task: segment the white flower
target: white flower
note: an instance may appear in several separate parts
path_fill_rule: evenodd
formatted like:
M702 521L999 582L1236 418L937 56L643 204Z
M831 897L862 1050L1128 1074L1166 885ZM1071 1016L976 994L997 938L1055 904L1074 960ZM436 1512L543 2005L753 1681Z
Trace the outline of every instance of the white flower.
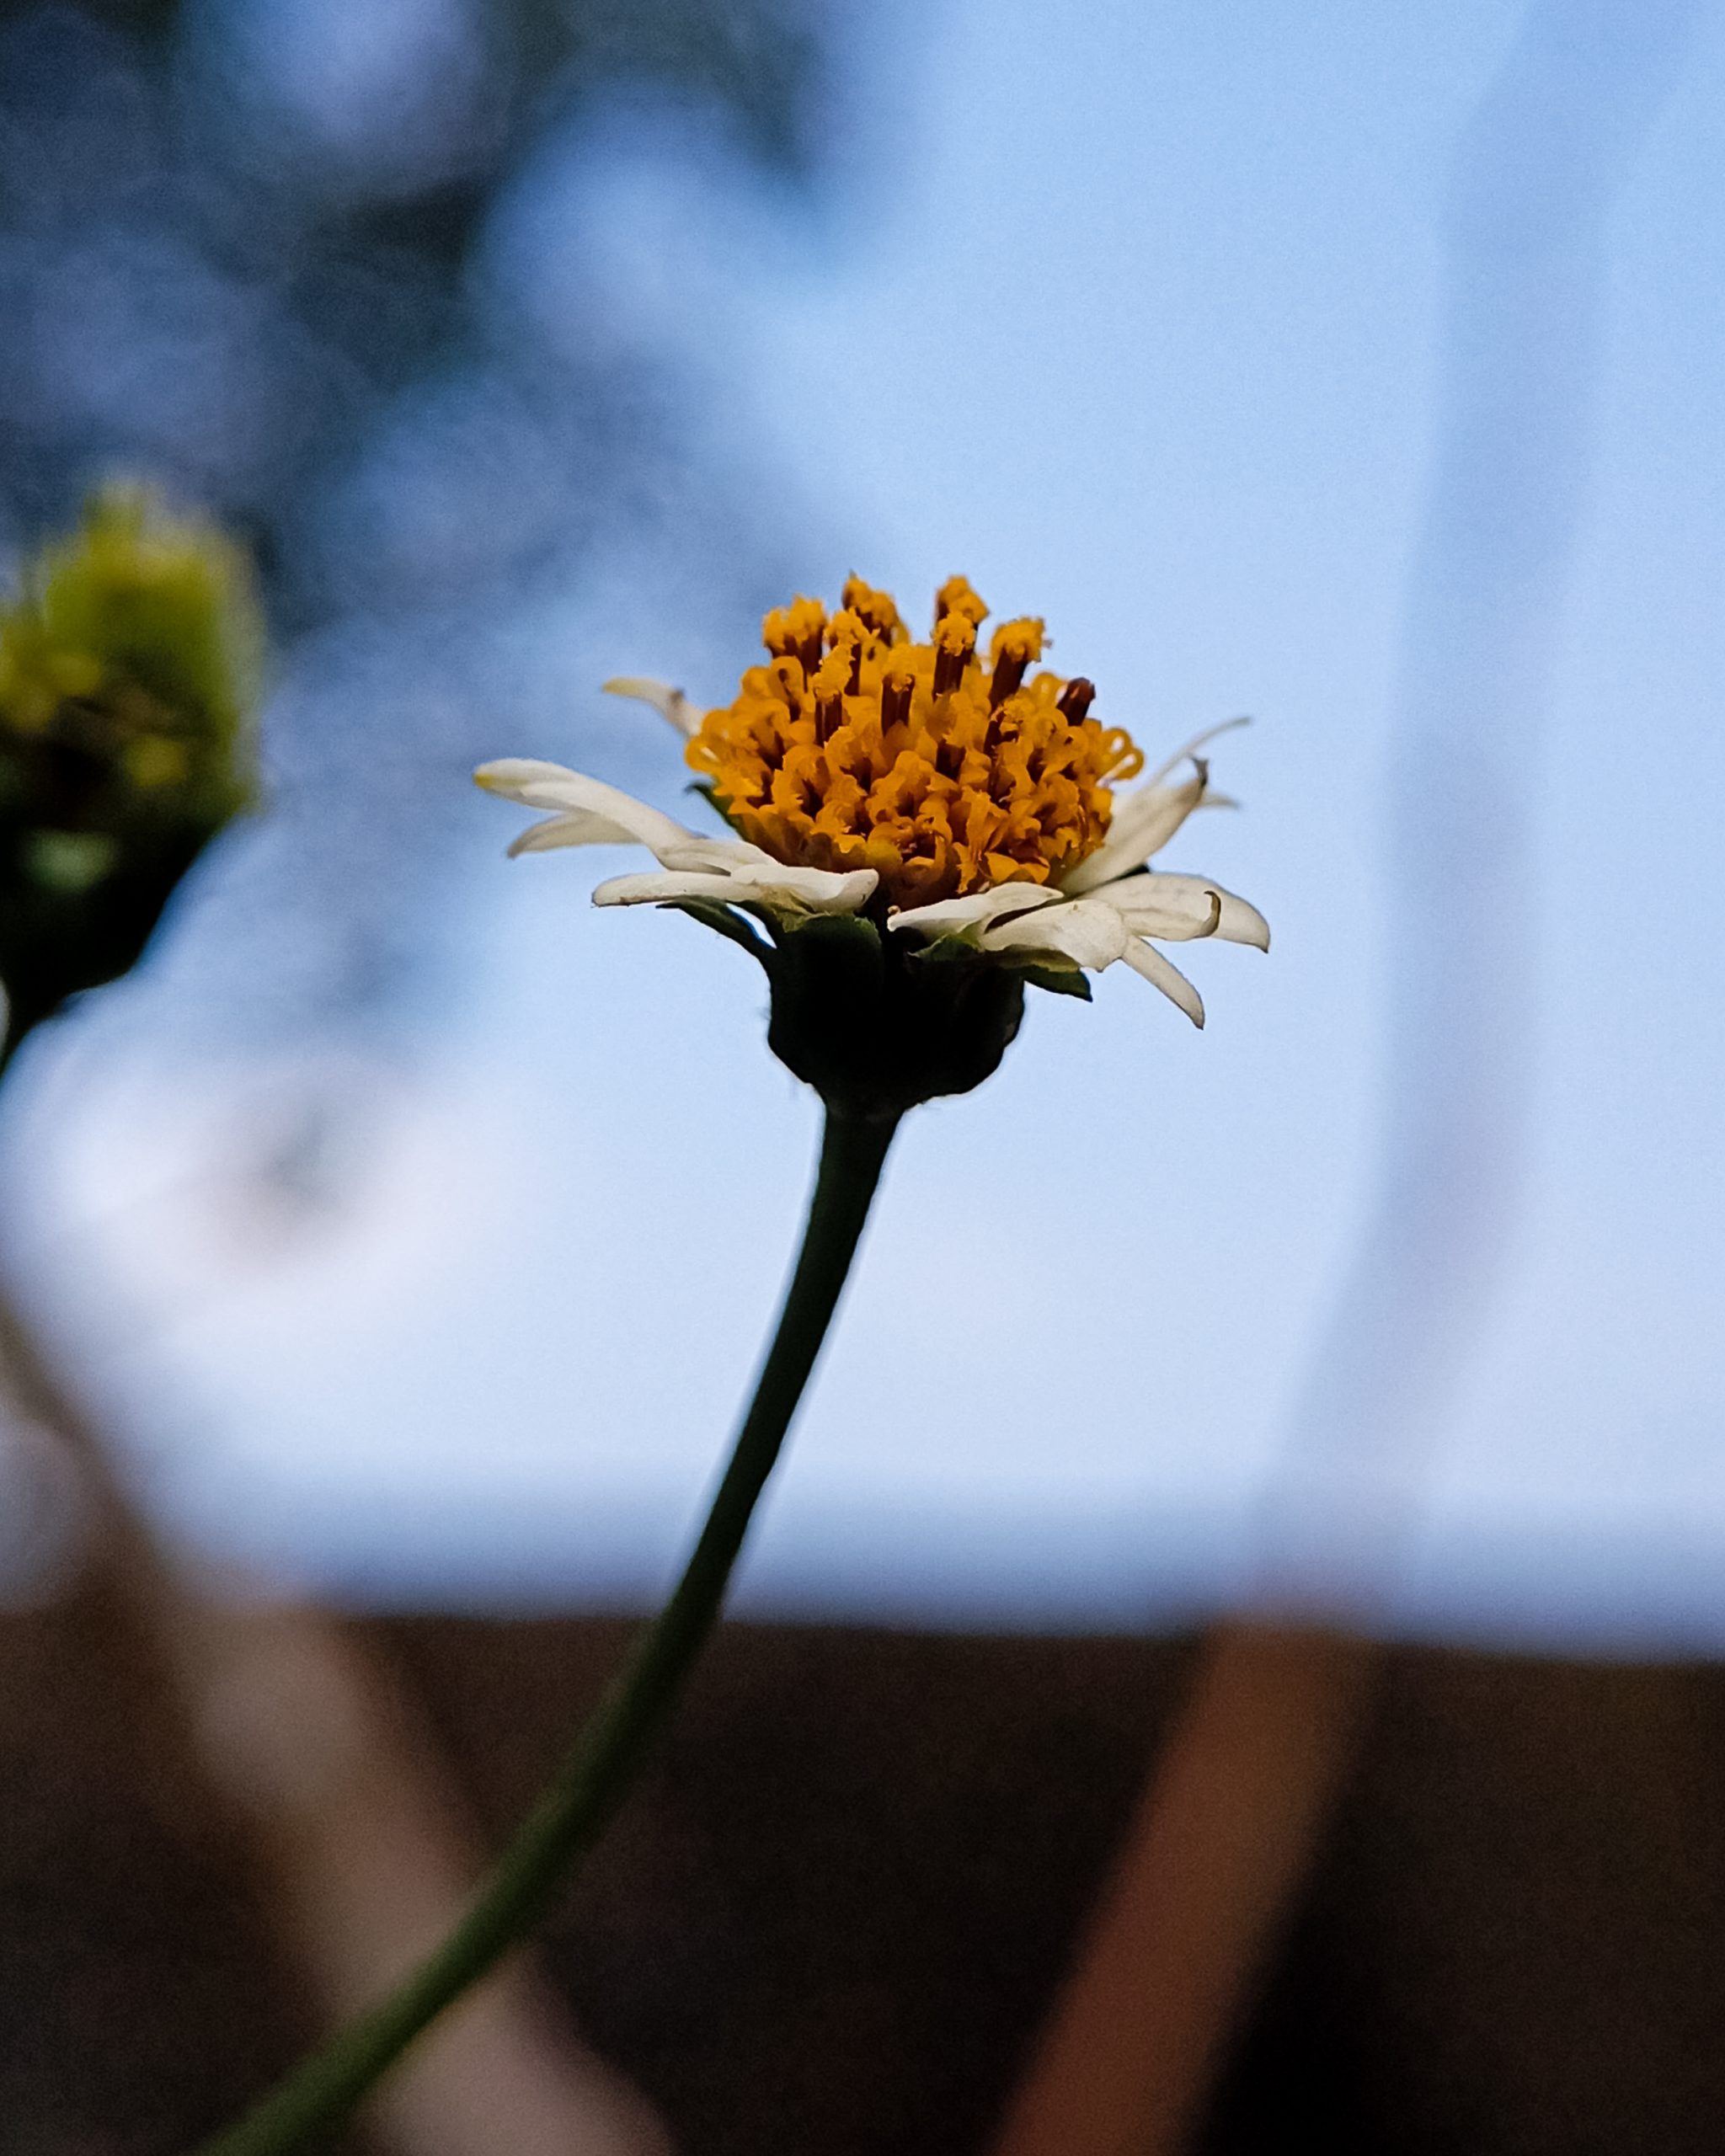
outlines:
M1268 950L1268 926L1254 907L1215 883L1196 876L1151 871L1144 867L1198 807L1231 805L1210 789L1207 762L1196 752L1241 720L1210 729L1183 747L1141 786L1117 795L1106 841L1055 886L1012 883L889 916L889 928L934 942L954 938L981 952L1009 953L1095 971L1122 961L1168 996L1198 1027L1204 1024L1204 1007L1195 988L1148 940L1186 941L1214 937ZM1176 785L1167 783L1172 771L1189 760L1194 775Z
M1217 735L1245 722L1235 719L1193 739L1139 787L1116 792L1105 841L1050 883L1012 880L961 896L889 912L887 930L931 946L956 946L1058 978L1123 962L1154 985L1200 1027L1205 1014L1197 990L1155 945L1213 937L1268 950L1269 927L1254 906L1208 878L1146 867L1198 807L1233 805L1210 789L1207 760L1198 752ZM483 765L475 775L483 787L550 814L515 840L510 854L593 844L639 843L654 854L662 872L617 877L599 885L595 905L686 904L747 907L789 926L817 913L857 914L874 897L879 878L873 869L840 873L788 864L740 838L703 837L622 791L551 762L506 759ZM702 714L678 689L633 676L606 682L606 690L649 703L686 739L699 732ZM1174 771L1189 761L1191 776L1171 783Z

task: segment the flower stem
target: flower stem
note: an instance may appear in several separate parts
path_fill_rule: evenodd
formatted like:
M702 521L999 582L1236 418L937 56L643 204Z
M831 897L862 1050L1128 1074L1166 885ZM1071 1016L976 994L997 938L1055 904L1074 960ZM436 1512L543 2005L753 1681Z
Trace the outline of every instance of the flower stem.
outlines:
M343 2123L422 2031L543 1918L576 1863L608 1825L669 1716L718 1614L755 1507L773 1467L834 1315L896 1126L896 1119L848 1118L829 1110L804 1238L755 1393L702 1531L676 1589L638 1641L575 1742L559 1774L505 1852L466 1916L445 1941L387 1999L296 2068L238 2122L202 2145L196 2156L286 2156Z

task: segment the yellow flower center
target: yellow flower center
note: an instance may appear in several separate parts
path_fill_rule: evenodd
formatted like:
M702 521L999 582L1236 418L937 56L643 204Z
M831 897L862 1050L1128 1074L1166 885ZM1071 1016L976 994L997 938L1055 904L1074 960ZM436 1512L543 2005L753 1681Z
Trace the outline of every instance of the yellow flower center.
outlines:
M989 611L963 578L941 587L931 641L911 643L891 598L852 578L836 613L805 597L766 616L762 637L772 662L747 670L734 702L708 714L686 754L737 831L784 863L840 871L874 868L890 904L911 908L1009 882L1055 882L1103 842L1110 819L1113 785L1139 773L1144 759L1128 734L1089 718L1093 685L1031 669L1046 641L1039 619L1012 620L994 631L985 665L979 654L976 631Z

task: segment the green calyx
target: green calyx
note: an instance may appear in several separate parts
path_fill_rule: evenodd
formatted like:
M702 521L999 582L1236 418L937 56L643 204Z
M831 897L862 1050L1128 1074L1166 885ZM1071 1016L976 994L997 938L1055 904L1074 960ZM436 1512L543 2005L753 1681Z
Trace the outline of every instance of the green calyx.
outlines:
M934 1097L968 1092L993 1074L1019 1029L1023 1011L1023 985L1017 971L974 953L925 957L865 917L825 914L780 933L769 970L772 994L768 1045L794 1074L816 1089L830 1110L855 1116L889 1118Z
M174 887L210 840L256 796L254 724L264 639L248 563L230 541L207 524L173 517L142 490L113 488L92 500L76 533L47 546L27 564L19 591L0 604L0 974L8 996L8 1045L75 993L122 974L135 963Z
M925 950L882 929L870 915L817 914L795 924L761 915L770 942L729 907L694 900L679 908L749 949L765 969L772 988L768 1045L793 1073L814 1088L832 1112L857 1120L890 1120L931 1098L969 1091L994 1073L1022 1023L1026 970L953 943Z

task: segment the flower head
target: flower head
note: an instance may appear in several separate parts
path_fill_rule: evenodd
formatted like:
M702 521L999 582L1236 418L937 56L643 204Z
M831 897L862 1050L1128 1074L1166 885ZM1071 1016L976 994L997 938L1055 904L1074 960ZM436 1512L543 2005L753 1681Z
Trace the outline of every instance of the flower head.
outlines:
M679 691L633 677L606 686L654 705L686 739L686 759L732 837L708 839L611 787L555 765L507 759L480 768L481 785L551 814L516 839L512 852L594 843L640 842L656 856L661 873L613 878L595 891L596 904L678 905L751 948L773 977L775 1049L830 1099L844 1073L870 1065L866 1087L885 1088L900 1107L937 1091L966 1090L994 1067L1016 1027L1025 984L1087 996L1084 974L1124 960L1202 1025L1198 993L1151 942L1217 937L1268 948L1268 930L1257 910L1206 878L1149 871L1146 865L1197 807L1214 804L1202 735L1130 792L1145 760L1128 733L1092 717L1093 684L1035 668L1048 642L1039 619L1010 620L980 643L987 607L961 577L942 586L929 641L913 642L891 597L852 578L836 612L800 596L762 624L768 662L747 670L734 702L703 714ZM946 1044L932 1059L916 1047L938 1035Z
M715 803L736 830L777 858L830 869L873 869L889 905L911 910L1012 883L1054 886L1103 844L1115 786L1142 770L1143 756L1122 729L1107 729L1089 715L1095 692L1089 681L1030 670L1046 641L1039 619L1012 620L994 632L985 658L977 632L987 610L962 578L942 587L930 641L911 642L890 598L852 579L836 614L805 598L766 616L763 634L772 664L750 669L732 705L708 715L687 747L687 760L710 785Z
M248 566L236 547L210 526L174 517L141 490L113 488L93 499L74 535L47 546L27 564L19 592L0 606L0 969L10 1003L10 1038L78 991L125 972L136 960L173 889L204 845L252 799L255 784L251 726L264 638Z

